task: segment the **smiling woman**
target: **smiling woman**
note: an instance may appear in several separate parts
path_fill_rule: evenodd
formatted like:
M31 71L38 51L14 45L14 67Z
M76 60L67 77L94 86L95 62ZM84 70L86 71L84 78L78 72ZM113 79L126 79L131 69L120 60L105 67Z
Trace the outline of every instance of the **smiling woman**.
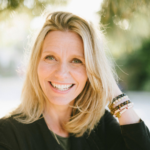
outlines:
M143 120L140 119L133 109L133 105L127 95L121 91L117 85L118 78L114 68L114 62L105 54L105 44L103 34L95 29L92 24L77 16L71 13L65 12L55 12L48 15L42 28L35 41L31 54L26 74L26 78L22 92L22 101L18 108L0 120L0 150L36 150L47 150L51 149L66 150L105 150L125 150L129 149L136 150L148 150L150 146L150 133ZM110 112L104 108L109 103ZM119 124L117 121L113 116L113 115L119 119Z

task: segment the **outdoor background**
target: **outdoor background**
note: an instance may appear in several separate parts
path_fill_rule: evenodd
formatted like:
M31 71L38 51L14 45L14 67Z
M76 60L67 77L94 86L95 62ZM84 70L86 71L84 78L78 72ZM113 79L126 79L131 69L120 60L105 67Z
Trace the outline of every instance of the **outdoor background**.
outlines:
M21 91L24 79L25 64L26 60L25 54L28 50L29 45L33 34L42 26L43 22L41 15L44 9L48 9L51 11L55 11L59 10L64 11L68 11L78 15L96 24L100 24L101 28L100 29L104 32L108 42L108 47L110 50L112 55L116 62L116 69L120 78L119 85L122 91L126 93L134 103L134 107L137 113L150 129L150 57L150 0L77 0L0 0L0 118L17 106L20 102Z

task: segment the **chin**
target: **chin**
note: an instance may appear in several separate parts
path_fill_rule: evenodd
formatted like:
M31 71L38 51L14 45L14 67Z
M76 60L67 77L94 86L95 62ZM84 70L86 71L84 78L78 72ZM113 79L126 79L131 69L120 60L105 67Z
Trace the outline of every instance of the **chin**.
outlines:
M63 98L59 99L54 99L56 100L52 99L54 100L49 100L50 104L55 105L73 105L74 101L75 100L69 101L71 100L65 100L67 99L63 100Z

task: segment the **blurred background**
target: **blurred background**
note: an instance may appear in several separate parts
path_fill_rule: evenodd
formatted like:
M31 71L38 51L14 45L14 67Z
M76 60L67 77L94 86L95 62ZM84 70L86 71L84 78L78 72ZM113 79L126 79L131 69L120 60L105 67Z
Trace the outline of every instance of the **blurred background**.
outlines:
M28 49L29 44L32 39L32 34L42 26L44 21L41 16L42 12L46 9L52 11L56 11L60 10L64 11L68 11L80 16L96 24L101 24L101 28L104 32L108 42L108 46L112 55L116 62L116 69L120 78L119 85L122 91L126 93L134 103L134 107L137 113L150 129L150 53L150 0L86 0L0 0L0 118L17 106L20 102L21 91L24 79L25 61L25 54Z

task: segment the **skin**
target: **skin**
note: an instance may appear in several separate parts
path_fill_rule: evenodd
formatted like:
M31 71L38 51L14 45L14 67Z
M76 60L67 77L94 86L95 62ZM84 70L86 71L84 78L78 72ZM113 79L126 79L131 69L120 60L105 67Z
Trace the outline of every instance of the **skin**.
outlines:
M60 31L53 31L49 32L44 41L42 48L42 52L40 60L38 66L38 73L39 81L43 91L47 97L48 99L43 115L46 122L50 130L51 130L55 133L61 136L66 137L69 135L66 131L64 131L61 125L63 122L67 122L68 121L71 114L71 109L68 105L73 105L74 101L74 100L82 91L85 86L87 79L87 77L85 65L84 52L83 43L81 37L77 34L73 32L67 32L69 31L64 32ZM53 83L62 84L75 84L68 93L64 94L55 92L51 87L49 81Z

